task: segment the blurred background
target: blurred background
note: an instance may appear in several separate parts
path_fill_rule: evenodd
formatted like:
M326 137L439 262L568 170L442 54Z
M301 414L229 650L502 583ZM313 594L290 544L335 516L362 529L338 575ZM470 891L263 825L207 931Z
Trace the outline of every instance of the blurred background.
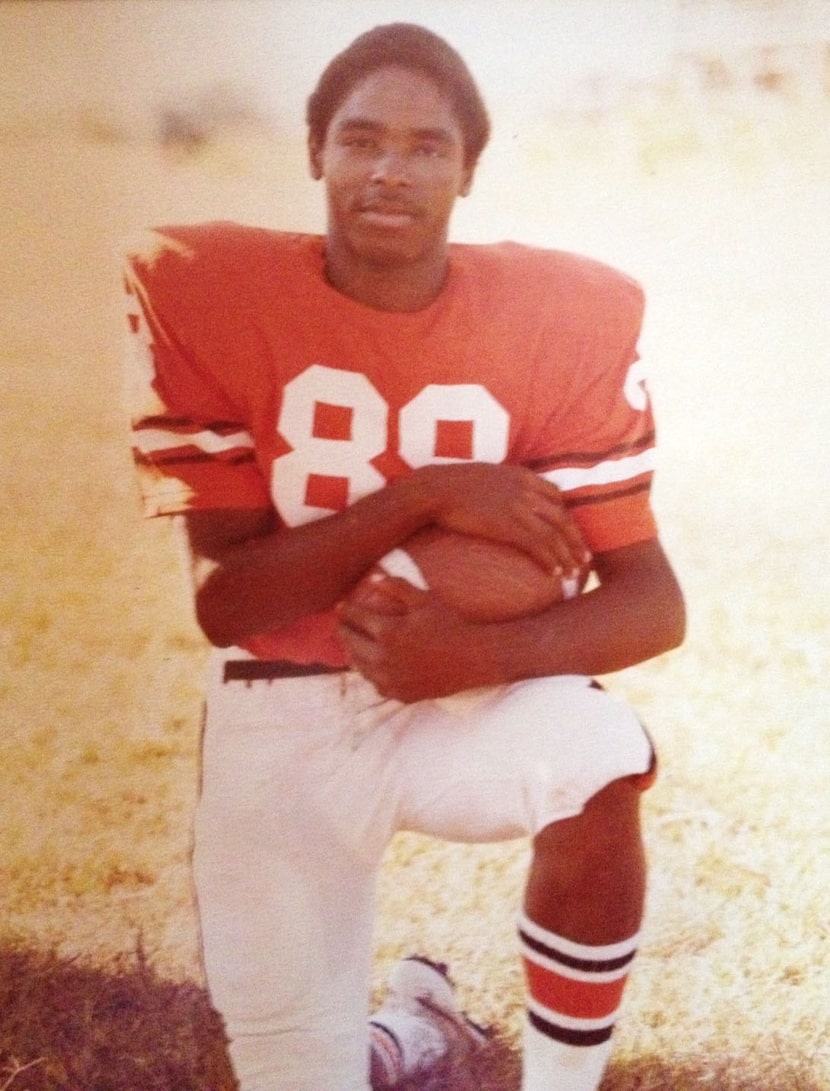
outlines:
M425 23L448 38L463 54L478 77L497 116L524 125L534 115L562 107L601 108L631 85L688 80L698 71L699 93L740 79L767 81L767 91L782 90L775 78L810 80L803 61L793 66L794 53L805 46L826 44L830 14L822 0L629 0L624 5L608 0L365 0L61 0L6 0L0 5L3 53L0 87L4 127L29 129L51 121L75 122L84 117L133 135L146 130L154 112L225 89L231 102L260 113L274 124L291 128L301 123L305 98L326 61L356 35L376 23L400 20ZM827 65L819 49L813 63Z

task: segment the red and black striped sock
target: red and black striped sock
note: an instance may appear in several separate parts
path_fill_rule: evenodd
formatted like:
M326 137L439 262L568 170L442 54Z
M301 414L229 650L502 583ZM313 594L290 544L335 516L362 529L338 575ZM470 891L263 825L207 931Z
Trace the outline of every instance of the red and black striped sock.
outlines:
M542 928L523 914L520 921L519 932L527 985L527 1022L525 1034L523 1091L547 1091L554 1086L559 1091L597 1091L611 1048L611 1038L627 977L636 953L639 934L617 943L598 946L576 942Z

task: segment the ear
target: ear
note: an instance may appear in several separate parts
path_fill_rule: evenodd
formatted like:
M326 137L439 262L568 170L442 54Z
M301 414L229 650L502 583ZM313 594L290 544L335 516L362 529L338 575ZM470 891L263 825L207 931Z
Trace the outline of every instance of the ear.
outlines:
M309 133L308 142L309 167L312 178L317 181L321 180L323 176L322 154L323 148L321 143L313 134Z
M471 192L475 174L476 167L476 163L464 167L460 186L458 191L460 197L467 197Z

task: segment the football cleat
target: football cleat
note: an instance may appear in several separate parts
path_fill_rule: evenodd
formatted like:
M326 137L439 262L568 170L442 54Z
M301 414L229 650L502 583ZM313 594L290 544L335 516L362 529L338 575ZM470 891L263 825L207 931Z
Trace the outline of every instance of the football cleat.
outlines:
M487 1030L470 1019L460 1008L446 963L438 963L419 955L413 955L401 960L393 966L389 976L387 1004L392 1007L397 1006L414 1014L429 1014L434 1022L444 1029L450 1047L460 1038L476 1048L486 1043L490 1036Z

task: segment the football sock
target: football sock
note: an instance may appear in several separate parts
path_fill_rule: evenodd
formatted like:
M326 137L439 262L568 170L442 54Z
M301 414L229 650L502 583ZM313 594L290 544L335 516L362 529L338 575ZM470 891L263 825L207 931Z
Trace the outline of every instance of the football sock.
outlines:
M596 946L575 942L542 928L522 914L519 931L528 997L524 1043L522 1091L597 1091L611 1050L611 1036L628 974L636 952L639 934L617 943Z

